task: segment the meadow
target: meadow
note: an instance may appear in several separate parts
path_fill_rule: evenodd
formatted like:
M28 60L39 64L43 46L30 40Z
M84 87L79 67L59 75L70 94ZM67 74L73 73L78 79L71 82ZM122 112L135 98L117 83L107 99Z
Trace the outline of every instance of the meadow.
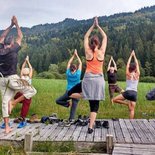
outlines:
M66 86L66 80L45 79L34 79L33 82L34 87L37 89L37 95L33 97L32 102L28 116L29 117L34 113L38 115L38 117L47 116L51 115L53 113L57 113L58 117L62 119L66 119L69 117L69 113L70 109L60 106L55 103L56 98L63 94L65 92ZM135 114L135 118L155 118L155 101L147 101L145 97L146 93L153 88L154 88L154 83L139 83L138 88L138 100L136 106ZM100 107L97 118L128 118L129 113L128 112L128 108L125 106L116 104L112 105L110 103L108 89L108 85L106 81L106 96L105 101L100 101ZM81 99L78 104L76 115L76 117L81 114L82 115L89 115L89 106L88 101ZM18 117L20 113L21 104L19 104L14 108L12 113L10 117L15 118L13 117ZM125 82L118 82L119 86L124 89L125 89ZM1 113L1 108L0 111Z

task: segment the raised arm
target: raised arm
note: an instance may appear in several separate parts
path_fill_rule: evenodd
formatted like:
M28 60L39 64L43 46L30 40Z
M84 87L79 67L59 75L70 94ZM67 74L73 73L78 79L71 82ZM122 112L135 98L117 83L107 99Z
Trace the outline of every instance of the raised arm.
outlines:
M140 75L140 73L139 64L135 54L135 53L134 51L133 56L136 66L137 74Z
M112 60L112 58L111 56L108 66L107 71L111 70L110 69L111 64Z
M29 57L27 55L26 59L27 65L28 63L29 71L30 71L29 74L30 79L32 79L33 73L33 69L31 64L29 60Z
M126 67L126 75L129 75L129 69L131 61L133 55L133 51L132 51L128 60Z
M113 58L112 56L112 60L114 65L114 70L117 71L117 67L116 63Z
M6 29L4 31L1 35L0 38L0 43L4 43L4 41L6 37L11 30L14 25L13 20L13 19L12 17L10 26Z
M69 69L72 62L75 56L75 52L73 55L69 60L67 65L67 69Z
M74 52L76 57L77 57L79 65L78 69L81 70L82 70L82 62L79 56L78 55L77 50L75 48L75 52Z
M23 75L23 70L26 66L27 62L26 63L26 58L22 65L20 76L22 77Z
M17 29L17 36L16 43L18 43L21 47L21 44L23 36L22 32L18 24L17 18L14 16L13 17L13 21Z
M95 26L95 21L92 26L89 28L84 37L84 47L86 54L88 53L90 49L89 42L89 37Z
M99 27L97 16L95 19L95 23L98 29L101 34L103 39L102 40L101 46L100 49L103 53L104 55L106 50L107 44L107 35L106 34L100 26Z

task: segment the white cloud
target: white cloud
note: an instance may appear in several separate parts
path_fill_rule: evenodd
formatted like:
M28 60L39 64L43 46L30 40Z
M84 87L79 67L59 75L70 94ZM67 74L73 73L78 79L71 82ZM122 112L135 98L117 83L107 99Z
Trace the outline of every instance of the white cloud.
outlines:
M34 25L48 23L55 23L64 20L65 18L84 19L93 18L91 17L98 16L111 15L115 13L126 12L132 12L141 8L145 6L148 6L155 5L155 0L95 0L97 1L91 0L6 0L4 1L0 1L1 10L0 13L0 28L4 28L9 25L11 16L15 14L18 18L20 25L30 27Z

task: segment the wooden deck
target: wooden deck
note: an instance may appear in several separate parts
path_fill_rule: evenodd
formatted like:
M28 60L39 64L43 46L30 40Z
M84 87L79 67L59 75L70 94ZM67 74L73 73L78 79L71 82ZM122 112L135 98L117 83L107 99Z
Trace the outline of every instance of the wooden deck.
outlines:
M114 151L113 149L113 154L111 155L155 155L155 145L151 145L139 144L115 144Z
M59 127L57 123L53 124L48 124L48 125L40 123L30 124L29 123L26 127L19 129L17 129L17 124L13 123L11 126L13 130L12 132L6 135L4 132L4 129L0 129L0 140L11 140L20 141L24 139L25 135L25 134L32 133L33 135L33 141L67 141L88 142L106 142L106 135L109 134L113 135L114 139L114 143L118 143L145 144L155 144L155 119L148 120L144 119L136 119L132 120L126 119L119 119L118 121L108 120L109 122L109 129L101 128L95 128L94 132L91 134L87 134L88 125L83 127L81 126L72 125L69 127Z

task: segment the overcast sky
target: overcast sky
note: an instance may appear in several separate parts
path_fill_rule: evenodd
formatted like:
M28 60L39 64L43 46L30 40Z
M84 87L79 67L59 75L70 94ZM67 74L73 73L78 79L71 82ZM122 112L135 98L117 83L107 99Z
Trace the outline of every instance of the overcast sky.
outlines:
M115 13L128 12L133 12L145 6L150 6L155 5L155 0L0 0L0 29L3 29L10 24L10 19L12 15L16 15L18 19L20 26L26 27L30 27L34 25L49 23L56 23L61 21L65 19L66 18L72 18L80 20L83 19L88 19L97 16L111 15Z

